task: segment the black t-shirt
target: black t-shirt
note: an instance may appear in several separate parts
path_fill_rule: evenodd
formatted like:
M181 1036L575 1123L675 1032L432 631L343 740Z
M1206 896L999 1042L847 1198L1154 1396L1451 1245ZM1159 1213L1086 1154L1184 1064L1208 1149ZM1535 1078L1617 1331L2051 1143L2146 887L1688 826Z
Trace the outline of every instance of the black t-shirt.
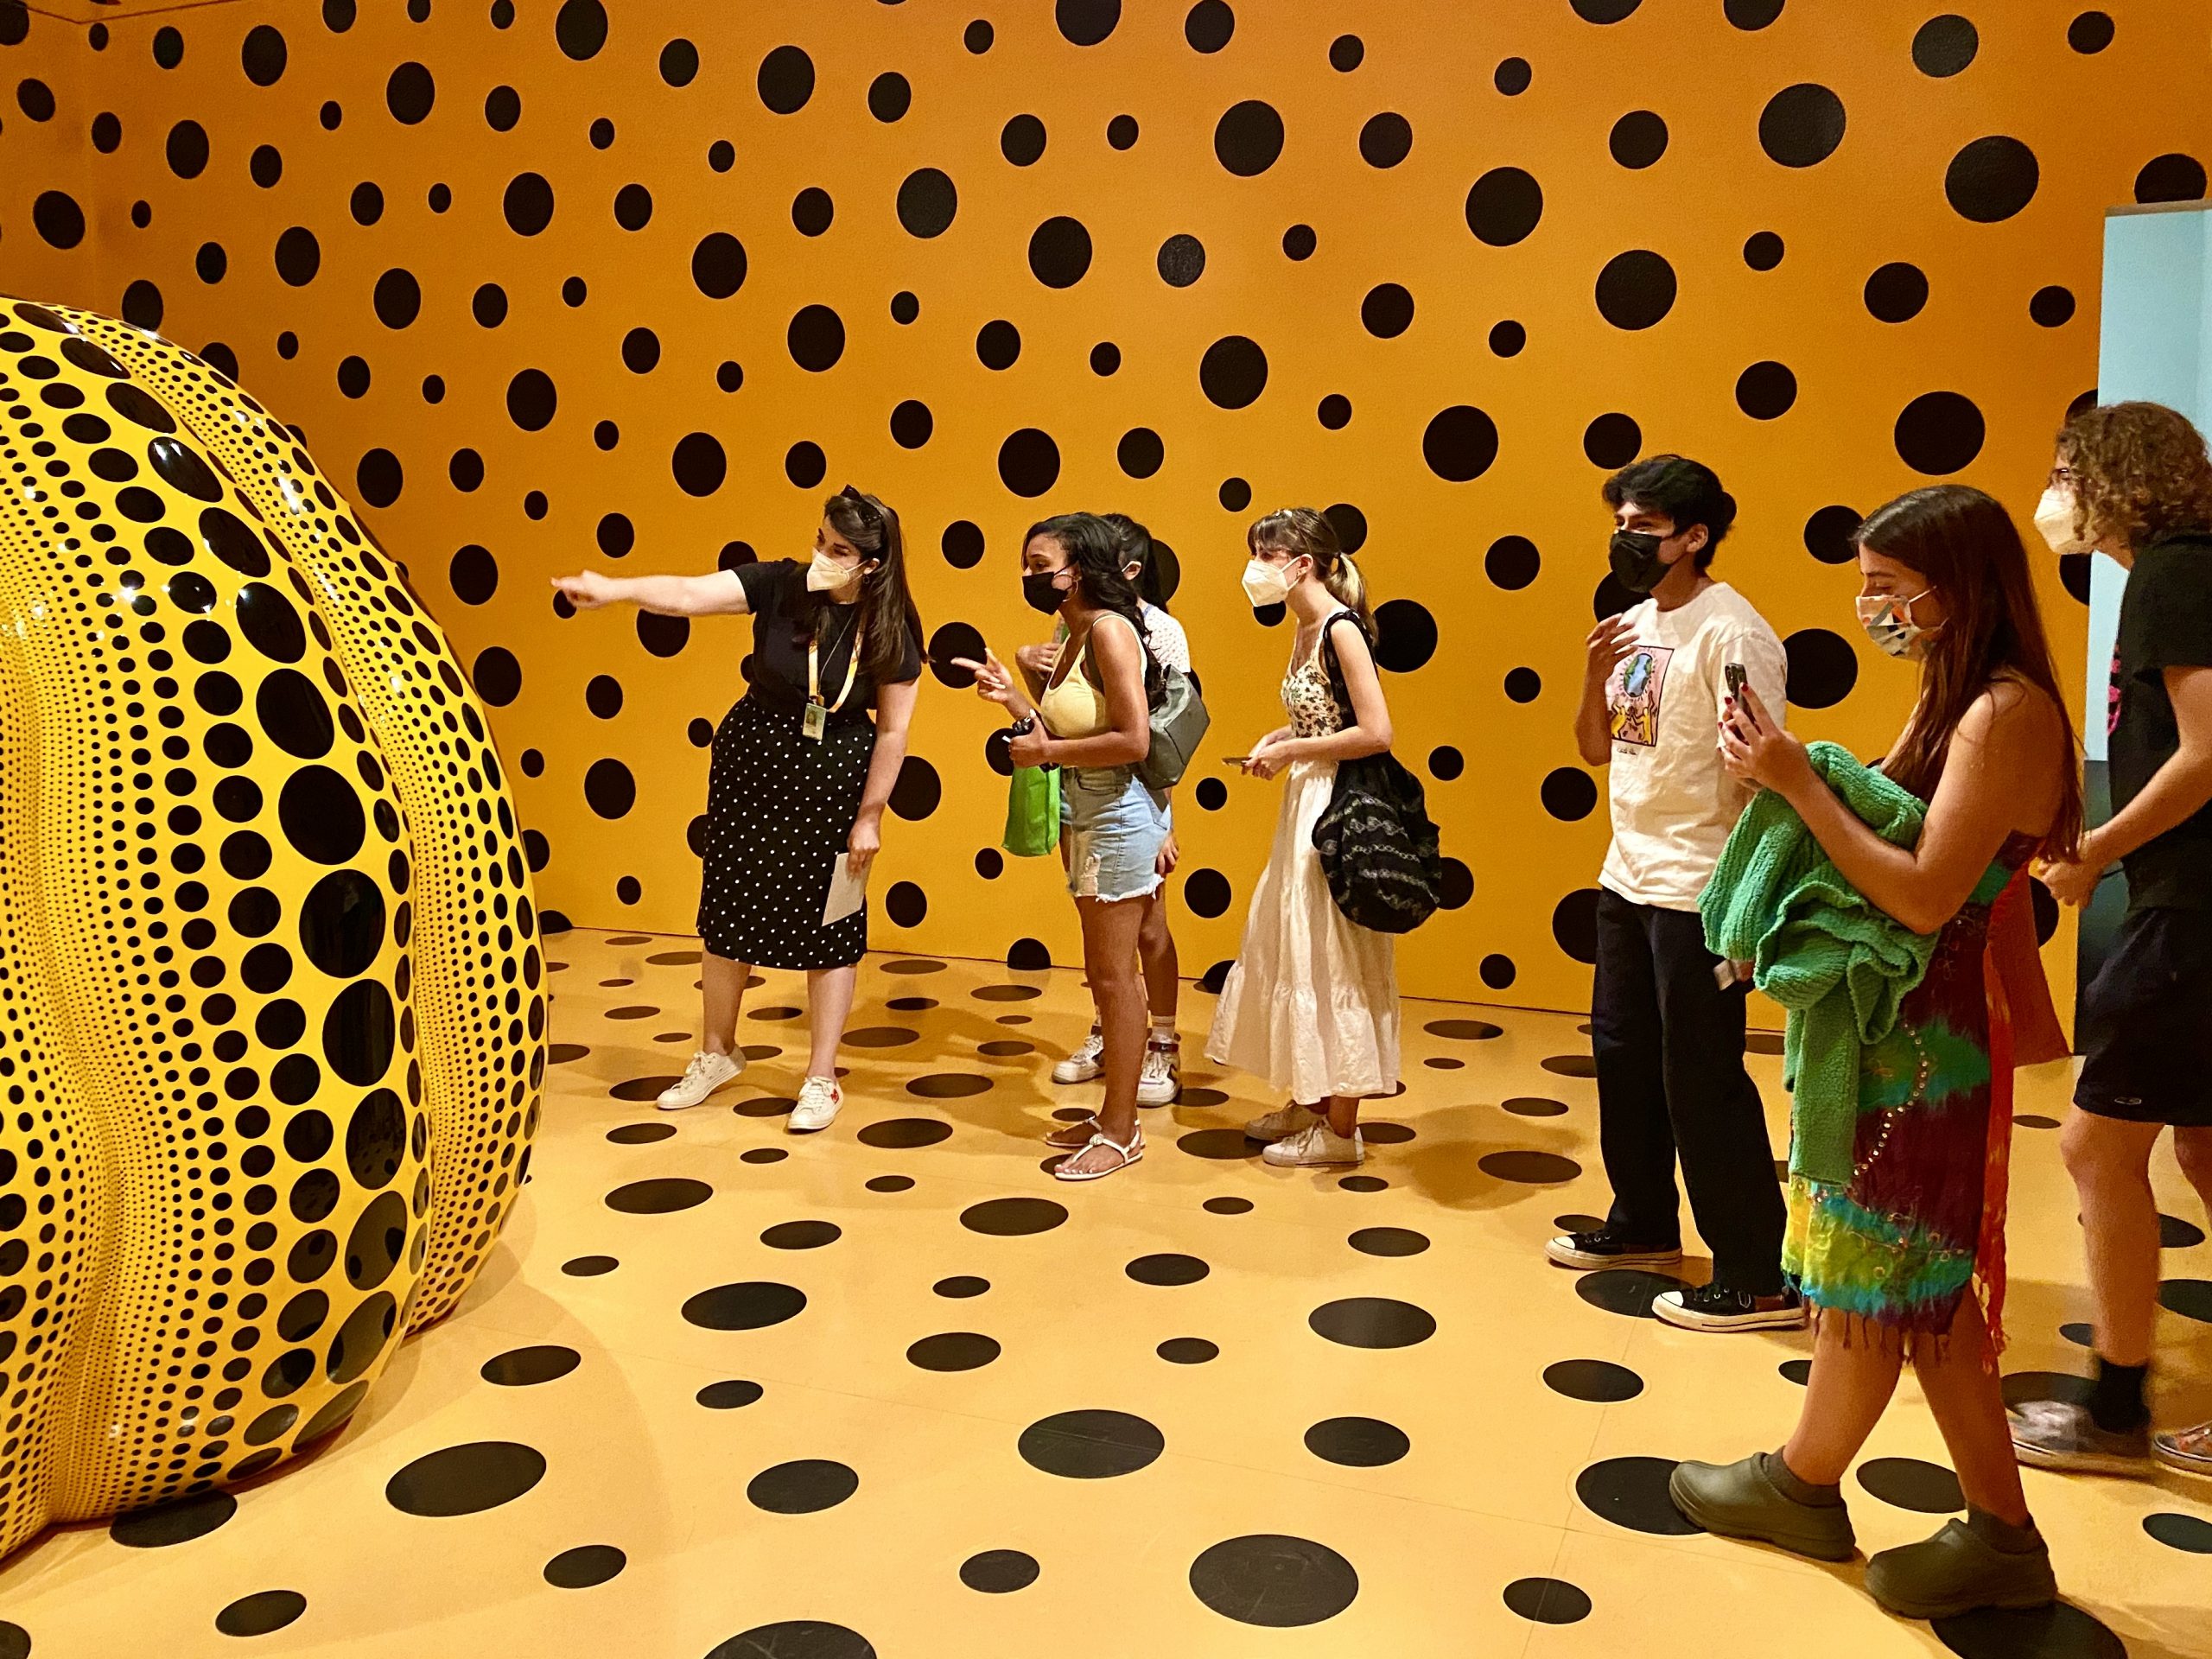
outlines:
M2109 715L2108 766L2113 813L2125 808L2178 749L2178 727L2163 675L2170 668L2212 667L2212 536L2191 535L2171 537L2139 554L2122 598ZM2144 846L2124 861L2133 907L2212 909L2212 802Z
M804 625L817 601L804 588L808 565L792 560L741 565L735 571L753 617L753 647L741 669L753 695L774 708L796 710L804 704L809 688L808 651ZM860 613L858 607L823 602L817 657L819 689L825 703L837 704L845 689ZM849 694L829 719L833 725L864 721L875 702L875 683L863 665ZM918 677L922 664L919 644L908 633L895 683L907 683Z

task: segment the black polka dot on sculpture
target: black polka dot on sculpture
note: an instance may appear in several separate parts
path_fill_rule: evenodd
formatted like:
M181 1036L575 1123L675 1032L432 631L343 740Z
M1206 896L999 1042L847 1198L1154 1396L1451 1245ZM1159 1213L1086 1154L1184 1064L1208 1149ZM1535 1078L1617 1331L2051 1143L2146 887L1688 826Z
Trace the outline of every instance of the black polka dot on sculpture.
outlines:
M1413 1304L1389 1298L1363 1297L1331 1300L1308 1315L1308 1325L1320 1337L1345 1346L1376 1350L1405 1347L1427 1340L1437 1329L1433 1316Z
M960 1213L961 1224L969 1230L988 1236L1012 1236L1035 1235L1055 1229L1068 1220L1069 1211L1062 1205L1051 1200L1025 1196L988 1200L969 1206Z
M764 1328L795 1318L808 1304L804 1293L793 1287L771 1281L746 1281L721 1285L693 1295L682 1306L683 1316L688 1322L708 1329L726 1331Z
M1198 1257L1175 1253L1160 1253L1143 1255L1126 1264L1124 1274L1135 1282L1153 1286L1171 1287L1193 1284L1205 1278L1210 1271L1208 1265Z
M1860 1465L1856 1473L1859 1484L1872 1496L1895 1506L1923 1513L1945 1514L1963 1510L1965 1501L1955 1473L1942 1465L1918 1459L1892 1457L1871 1459Z
M721 1410L742 1408L755 1402L764 1395L761 1385L750 1381L733 1379L715 1382L701 1388L694 1396L697 1403L710 1409Z
M395 1508L413 1516L439 1517L476 1513L511 1502L533 1489L547 1472L545 1457L532 1447L512 1441L478 1441L448 1447L413 1460L391 1477L385 1490L387 1501Z
M1170 1363L1193 1364L1207 1363L1218 1357L1219 1346L1207 1339L1186 1337L1170 1338L1160 1343L1155 1351L1158 1357Z
M286 1588L257 1592L229 1603L216 1614L215 1625L219 1633L236 1637L249 1637L271 1633L291 1624L304 1614L308 1604L303 1595Z
M1644 1382L1638 1374L1626 1367L1611 1362L1592 1359L1572 1359L1554 1363L1546 1368L1542 1375L1545 1384L1559 1394L1580 1401L1612 1403L1635 1398L1643 1391Z
M1564 1183L1578 1178L1583 1172L1580 1163L1557 1154L1535 1150L1510 1149L1484 1155L1478 1162L1478 1167L1493 1178L1516 1183L1535 1185Z
M1638 1318L1652 1318L1651 1304L1661 1293L1687 1288L1686 1282L1672 1275L1633 1268L1610 1268L1582 1274L1575 1281L1576 1294L1587 1303L1608 1312Z
M2158 1512L2145 1516L2142 1522L2145 1532L2154 1540L2177 1550L2202 1554L2212 1554L2212 1522L2197 1516L2172 1512Z
M160 1548L186 1542L208 1534L229 1521L238 1510L237 1501L228 1491L208 1491L156 1507L139 1510L118 1516L111 1522L110 1535L114 1542L134 1548Z
M707 1183L695 1179L662 1177L624 1184L608 1193L605 1201L608 1208L628 1214L661 1214L688 1209L703 1203L712 1196L713 1188Z
M1000 1343L987 1335L973 1332L946 1332L924 1338L912 1344L906 1351L909 1363L920 1369L938 1372L957 1372L976 1370L995 1360L1002 1351Z
M563 1263L561 1270L566 1275L575 1277L596 1277L613 1271L619 1266L618 1259L608 1255L589 1255L571 1258Z
M561 1344L538 1344L507 1351L485 1362L479 1373L485 1381L501 1386L513 1387L534 1385L556 1380L574 1371L582 1363L582 1356L574 1349Z
M1664 1535L1688 1535L1702 1530L1681 1515L1669 1495L1668 1485L1675 1465L1674 1460L1651 1457L1631 1456L1608 1459L1586 1466L1576 1478L1575 1489L1578 1498L1592 1512L1617 1525L1646 1533Z
M1518 1617L1537 1624L1562 1624L1575 1623L1588 1616L1593 1607L1590 1597L1577 1586L1553 1578L1524 1578L1507 1585L1502 1595L1507 1607Z
M1396 1227L1370 1227L1354 1230L1346 1240L1352 1249L1363 1254L1382 1257L1404 1257L1421 1254L1429 1249L1431 1242L1426 1235L1412 1230Z
M1251 1535L1223 1541L1198 1555L1189 1571L1189 1583L1195 1596L1214 1612L1243 1624L1273 1628L1292 1628L1319 1624L1342 1613L1357 1599L1360 1582L1352 1564L1336 1551L1317 1541L1281 1535Z
M1410 1440L1403 1432L1388 1422L1369 1417L1346 1416L1325 1420L1306 1429L1303 1443L1313 1455L1331 1463L1351 1467L1376 1467L1399 1461L1410 1452Z
M2061 1602L2030 1611L1984 1610L1933 1621L1930 1628L1945 1647L1961 1659L2126 1659L2128 1649L2118 1636L2091 1615L2069 1603Z
M1205 1200L1201 1207L1209 1213L1225 1216L1241 1215L1250 1212L1255 1207L1250 1200L1235 1196L1217 1196Z
M967 1587L984 1593L999 1594L1018 1592L1036 1581L1040 1573L1039 1563L1032 1556L1020 1550L999 1549L977 1553L963 1562L959 1570L960 1580Z
M876 1659L876 1649L864 1637L845 1626L811 1619L785 1621L753 1628L733 1637L709 1650L704 1659Z
M770 1248L786 1250L801 1250L822 1248L835 1242L842 1236L842 1230L835 1224L823 1220L808 1219L777 1224L767 1228L760 1235L760 1242Z
M858 1473L842 1463L823 1459L799 1459L776 1465L756 1474L747 1485L746 1497L756 1508L772 1513L791 1515L810 1513L831 1508L850 1497L860 1484Z
M1165 1439L1159 1429L1144 1419L1122 1412L1102 1409L1080 1409L1052 1414L1028 1426L1019 1437L1018 1451L1025 1461L1044 1472L1070 1478L1104 1478L1130 1474L1154 1462L1165 1449Z
M623 1550L609 1545L585 1545L562 1551L547 1562L542 1573L547 1584L564 1589L583 1589L606 1583L622 1573L628 1559Z

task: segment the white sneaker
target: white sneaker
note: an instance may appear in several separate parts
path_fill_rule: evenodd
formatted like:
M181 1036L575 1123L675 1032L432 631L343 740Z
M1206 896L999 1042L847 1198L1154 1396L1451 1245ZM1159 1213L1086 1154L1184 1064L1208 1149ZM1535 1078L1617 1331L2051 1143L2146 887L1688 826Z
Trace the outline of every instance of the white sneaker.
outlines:
M658 1096L658 1107L664 1112L683 1109L701 1104L713 1093L741 1077L746 1064L742 1055L714 1054L702 1050L695 1052L681 1078Z
M809 1077L804 1079L799 1095L785 1125L789 1133L810 1133L827 1128L836 1117L842 1105L842 1090L833 1077Z
M1173 1103L1180 1096L1179 1046L1173 1041L1162 1042L1156 1039L1149 1041L1144 1056L1136 1096L1140 1107L1156 1107Z
M1103 1075L1103 1032L1095 1024L1084 1044L1075 1052L1055 1065L1051 1074L1052 1082L1060 1084L1074 1084L1095 1080Z
M1311 1167L1358 1165L1363 1160L1363 1143L1357 1128L1350 1138L1335 1135L1325 1120L1318 1119L1301 1132L1268 1145L1262 1154L1264 1163L1279 1167Z
M1273 1143L1300 1134L1313 1124L1325 1122L1324 1117L1301 1103L1291 1103L1271 1113L1247 1122L1243 1132L1247 1139Z

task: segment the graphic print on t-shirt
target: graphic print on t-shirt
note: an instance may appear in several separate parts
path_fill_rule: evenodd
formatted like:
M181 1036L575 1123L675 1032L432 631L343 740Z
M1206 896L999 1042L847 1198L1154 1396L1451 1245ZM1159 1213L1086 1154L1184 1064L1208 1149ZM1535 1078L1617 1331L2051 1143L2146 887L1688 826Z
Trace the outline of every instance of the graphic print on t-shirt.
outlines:
M1637 645L1615 668L1607 683L1606 695L1611 735L1615 742L1656 748L1665 680L1675 647Z

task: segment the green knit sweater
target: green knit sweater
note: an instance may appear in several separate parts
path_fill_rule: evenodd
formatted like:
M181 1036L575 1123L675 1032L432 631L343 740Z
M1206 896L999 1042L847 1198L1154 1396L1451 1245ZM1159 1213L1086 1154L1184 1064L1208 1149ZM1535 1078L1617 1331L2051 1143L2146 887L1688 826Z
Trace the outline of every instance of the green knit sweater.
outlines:
M1846 1185L1852 1173L1862 1047L1891 1034L1904 998L1925 977L1937 936L1916 934L1872 905L1840 874L1794 808L1772 791L1761 791L1743 812L1700 899L1708 949L1727 959L1754 963L1754 982L1788 1010L1784 1056L1785 1084L1793 1091L1790 1173L1816 1184ZM1924 823L1924 803L1836 744L1815 742L1808 756L1826 784L1885 841L1904 847L1916 843Z

